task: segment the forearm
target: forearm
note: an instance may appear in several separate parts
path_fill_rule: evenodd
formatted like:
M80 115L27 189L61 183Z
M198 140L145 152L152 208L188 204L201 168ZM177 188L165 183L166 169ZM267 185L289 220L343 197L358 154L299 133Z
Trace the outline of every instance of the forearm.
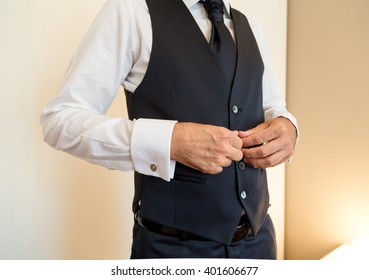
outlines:
M55 149L63 151L92 163L100 165L110 169L129 171L133 171L133 165L131 157L131 135L134 123L128 120L117 118L111 118L105 115L100 115L93 112L82 109L74 108L67 108L62 110L50 112L46 107L41 117L44 140Z

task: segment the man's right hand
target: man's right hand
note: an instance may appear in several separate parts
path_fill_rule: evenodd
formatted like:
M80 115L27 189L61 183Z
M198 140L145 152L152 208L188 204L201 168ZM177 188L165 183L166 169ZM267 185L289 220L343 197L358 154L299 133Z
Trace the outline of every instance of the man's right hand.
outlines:
M239 161L243 158L243 154L241 150L243 144L242 140L238 137L238 131L231 131L226 128L217 126L182 122L184 123L177 123L174 127L171 145L171 159L181 163L192 168L199 170L204 173L213 174L217 174L222 172L224 167L227 167L231 165L232 161Z

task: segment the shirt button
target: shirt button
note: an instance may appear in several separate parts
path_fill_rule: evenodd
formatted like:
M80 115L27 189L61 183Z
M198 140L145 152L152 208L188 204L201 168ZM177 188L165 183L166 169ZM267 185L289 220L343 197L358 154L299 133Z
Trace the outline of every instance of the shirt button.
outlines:
M246 166L244 162L243 161L239 162L239 166L238 164L239 168L239 169L244 170Z
M232 112L235 114L237 114L239 110L237 106L233 105L235 106L232 106Z
M155 164L151 164L150 169L152 170L150 171L156 172L157 170L157 166Z
M243 200L247 198L247 193L244 191L242 191L240 195Z

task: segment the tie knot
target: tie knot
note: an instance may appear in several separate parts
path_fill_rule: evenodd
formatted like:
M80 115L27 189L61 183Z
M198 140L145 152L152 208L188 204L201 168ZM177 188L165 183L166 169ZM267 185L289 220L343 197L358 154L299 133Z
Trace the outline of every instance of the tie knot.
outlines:
M199 2L202 3L207 13L210 20L212 21L219 22L223 22L224 6L224 4L222 0L203 0Z

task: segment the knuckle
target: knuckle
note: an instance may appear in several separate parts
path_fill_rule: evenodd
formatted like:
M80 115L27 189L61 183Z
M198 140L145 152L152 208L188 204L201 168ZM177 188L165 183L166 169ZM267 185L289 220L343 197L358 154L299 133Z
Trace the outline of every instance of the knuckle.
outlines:
M259 158L266 158L268 155L268 153L266 149L262 148L260 148L256 153Z
M273 131L275 136L276 135L286 135L288 132L288 128L284 125L280 123L277 123L274 128Z
M224 127L219 127L218 132L219 137L224 138L230 137L232 135L231 132L231 131Z
M221 154L222 154L228 151L229 145L227 142L223 142L219 144L219 149Z
M243 146L243 140L240 138L238 136L234 142L234 147L238 149L241 149Z
M267 167L272 167L274 163L270 158L266 158L264 162L264 166Z
M266 141L266 139L264 137L260 136L255 136L253 143L253 145L257 145L262 143Z
M236 159L234 160L238 161L242 160L244 155L242 151L240 150L237 152Z
M278 125L279 130L284 133L287 133L288 131L288 127L285 125L281 123Z
M215 163L211 164L203 168L202 172L208 174L217 174L221 172L222 172L223 168L218 164Z
M214 162L216 166L226 166L226 165L228 161L228 159L224 157L220 157L216 158L215 162Z
M203 167L200 171L207 174L214 174L212 172L212 168L211 168L207 166L208 167Z
M223 170L224 169L220 166L216 166L218 167L214 167L209 174L218 174L222 172Z

